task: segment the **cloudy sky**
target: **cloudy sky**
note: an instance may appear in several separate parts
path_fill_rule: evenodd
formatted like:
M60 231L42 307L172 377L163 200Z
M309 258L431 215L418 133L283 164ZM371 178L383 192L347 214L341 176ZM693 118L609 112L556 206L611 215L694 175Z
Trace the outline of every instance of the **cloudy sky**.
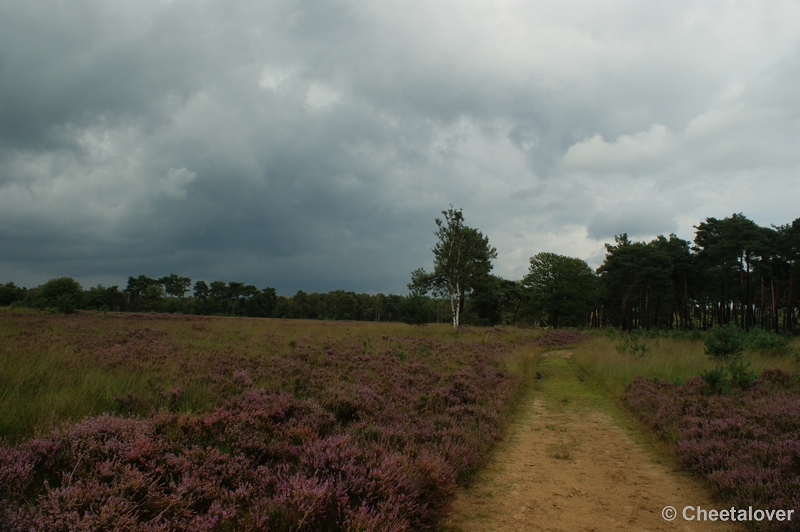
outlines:
M740 212L762 225L789 223L800 214L800 3L774 1L454 1L72 0L0 1L0 281L32 286L56 276L71 275L85 284L125 284L128 275L162 276L173 272L196 279L238 281L277 288L281 292L341 290L404 293L412 268L432 265L434 218L451 204L463 208L466 224L480 229L498 250L494 273L513 280L525 275L528 257L543 250L583 258L595 267L603 260L603 244L624 231L638 241L673 232L690 241L698 221Z

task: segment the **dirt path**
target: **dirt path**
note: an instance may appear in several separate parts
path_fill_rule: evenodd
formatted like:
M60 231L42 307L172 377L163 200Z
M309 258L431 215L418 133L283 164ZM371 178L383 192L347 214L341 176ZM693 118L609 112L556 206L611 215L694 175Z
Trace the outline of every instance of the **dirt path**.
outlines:
M470 487L458 494L451 518L444 528L447 532L500 531L604 531L609 530L654 531L670 530L689 531L742 531L734 523L685 521L680 514L672 523L662 518L662 508L669 505L681 510L687 505L700 506L706 509L725 509L722 504L713 502L698 481L661 460L656 453L635 442L624 430L613 423L601 396L582 383L570 360L568 351L554 351L541 356L539 365L542 377L525 413L513 424L508 438L500 444L491 462Z

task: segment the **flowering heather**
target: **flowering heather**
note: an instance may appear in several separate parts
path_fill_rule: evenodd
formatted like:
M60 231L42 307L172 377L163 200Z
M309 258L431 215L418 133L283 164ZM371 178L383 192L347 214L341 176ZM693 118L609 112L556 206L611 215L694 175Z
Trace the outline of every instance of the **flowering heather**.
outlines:
M745 390L735 390L729 395L710 395L708 385L700 378L691 379L681 386L637 377L626 391L626 401L660 436L675 442L678 457L688 468L705 476L718 495L737 506L767 509L793 509L800 513L800 388L796 377L774 368L763 371L761 377ZM762 522L763 530L789 530L797 524L774 522L770 525Z
M457 484L476 469L500 434L504 414L520 380L500 368L512 342L501 343L503 331L493 333L493 340L396 334L357 334L343 326L306 325L331 334L283 335L281 322L202 319L179 320L125 315L125 319L111 318L112 325L87 317L22 316L26 329L32 324L71 355L68 366L155 375L150 395L129 393L117 398L118 413L92 416L38 433L34 438L0 446L0 529L12 531L45 530L215 531L220 530L430 530L444 512ZM206 408L188 412L179 407L187 394L201 386L213 400Z
M545 333L533 341L534 345L548 349L558 348L576 344L588 340L589 337L577 331L572 330L554 329L545 331Z

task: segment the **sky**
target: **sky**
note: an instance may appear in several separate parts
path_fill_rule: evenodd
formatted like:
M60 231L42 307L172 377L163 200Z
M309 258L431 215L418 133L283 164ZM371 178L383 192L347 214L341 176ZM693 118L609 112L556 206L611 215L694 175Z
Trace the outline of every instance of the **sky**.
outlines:
M0 281L32 287L54 277L70 275L85 285L125 285L128 276L169 274L276 287L279 294L339 290L404 294L413 268L432 268L435 218L452 205L498 249L493 273L511 280L525 276L530 256L545 251L582 258L595 268L604 260L604 244L625 231L635 241L672 233L691 241L701 220L741 213L762 225L791 223L800 211L800 3L775 1L523 1L357 0L349 1L189 0L0 0Z

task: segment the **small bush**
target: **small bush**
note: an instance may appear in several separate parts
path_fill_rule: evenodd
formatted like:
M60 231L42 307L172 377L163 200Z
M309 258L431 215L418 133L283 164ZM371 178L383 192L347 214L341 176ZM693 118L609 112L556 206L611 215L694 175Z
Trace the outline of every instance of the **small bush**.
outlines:
M634 356L642 357L646 355L651 351L647 344L639 341L641 335L639 331L634 331L625 336L620 343L616 346L616 350L622 354L629 353Z
M752 383L758 378L756 374L749 370L751 363L745 363L736 357L730 361L728 365L728 369L731 374L731 383L732 387L744 390L749 389Z
M703 340L704 336L702 331L698 329L693 329L689 330L672 330L671 337L675 340L681 340L696 341Z
M730 324L719 327L715 327L707 332L704 341L706 354L718 358L726 358L735 357L741 354L744 350L746 346L746 342L745 333L733 324Z
M747 390L757 378L756 374L749 370L751 363L744 363L740 358L734 357L728 363L727 368L720 367L701 373L700 376L706 384L705 392L710 395L727 395L734 389ZM730 378L726 377L729 372Z
M748 348L765 355L778 356L782 356L787 355L790 351L787 338L771 332L766 331L759 327L754 327L747 336L747 344Z
M718 367L701 373L700 376L706 384L705 391L708 395L726 395L730 392L731 384L730 380L727 377L727 373L724 367Z
M55 307L58 312L64 314L72 314L75 310L77 305L75 299L72 295L66 294L62 294L57 297Z

